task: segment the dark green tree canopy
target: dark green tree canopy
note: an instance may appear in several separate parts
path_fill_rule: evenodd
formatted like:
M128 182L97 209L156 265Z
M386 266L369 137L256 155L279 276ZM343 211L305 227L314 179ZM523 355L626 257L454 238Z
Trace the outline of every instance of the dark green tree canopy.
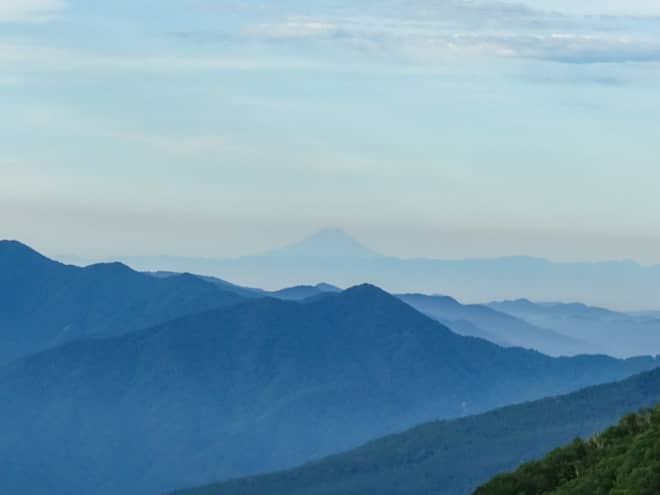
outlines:
M660 493L660 407L626 416L614 427L585 441L577 439L567 447L555 450L539 461L525 464L513 473L500 475L476 491L474 495L656 495Z

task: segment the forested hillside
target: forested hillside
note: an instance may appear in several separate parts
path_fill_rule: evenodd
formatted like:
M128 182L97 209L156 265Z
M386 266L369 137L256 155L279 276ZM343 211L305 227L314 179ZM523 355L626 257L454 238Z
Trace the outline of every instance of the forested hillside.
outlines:
M268 475L241 479L179 492L175 495L260 495L269 494L304 495L469 495L480 485L499 473L517 468L521 463L540 458L552 449L565 445L577 437L587 438L612 424L625 414L660 403L660 368L620 382L585 389L568 395L517 405L462 419L425 424L398 435L392 435L369 443L357 449L294 469ZM533 495L537 492L509 491L510 495ZM628 495L640 495L634 492L623 492Z
M587 440L576 439L569 446L553 451L541 460L524 465L513 473L501 475L477 490L474 495L657 495L660 491L660 407L625 416L617 425Z

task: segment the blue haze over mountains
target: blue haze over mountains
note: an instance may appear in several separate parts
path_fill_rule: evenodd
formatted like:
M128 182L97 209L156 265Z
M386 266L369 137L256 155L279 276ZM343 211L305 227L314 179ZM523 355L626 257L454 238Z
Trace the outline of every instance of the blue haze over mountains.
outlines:
M0 241L0 325L3 341L0 347L0 363L81 338L104 337L130 332L188 314L236 303L243 299L240 295L190 275L178 275L161 279L137 272L119 263L98 264L82 268L54 262L21 243L13 241Z
M460 295L462 286L467 300L480 299L475 294L484 293L483 300L509 293L530 296L536 292L547 293L550 300L572 291L588 300L595 298L597 288L608 298L630 297L634 290L634 283L623 286L620 282L628 265L627 279L637 279L640 283L659 287L646 292L645 299L654 302L660 292L660 270L655 267L644 268L634 264L598 263L566 264L523 258L451 261L429 260L404 260L382 256L338 229L326 229L290 246L270 251L261 256L232 259L194 259L165 257L143 258L119 258L137 269L153 270L150 274L163 278L187 271L200 274L200 278L244 297L269 296L285 299L301 299L330 290L339 290L336 285L318 282L344 280L339 286L396 278L399 282L375 283L380 286L428 287L428 292ZM520 305L525 299L499 303L462 305L450 296L428 295L404 292L398 296L414 307L463 335L484 338L500 345L530 348L553 356L598 353L624 357L660 352L660 317L652 311L634 314L602 309L578 303L538 304L539 313L520 312ZM271 291L237 285L207 274L224 275L235 274L234 280L246 280L245 274L255 273L253 282L266 284L268 277L276 273L286 281L296 284L302 281L308 283ZM644 305L640 300L634 304L639 307L654 307ZM557 308L566 308L565 314L560 314ZM543 311L548 312L548 318L541 318ZM84 260L68 258L79 263Z
M660 0L113 0L0 0L0 461L0 495L478 495L480 485L494 478L497 495L660 495L660 138ZM598 434L617 421L624 427ZM520 463L541 460L531 471Z
M660 400L660 370L656 369L620 382L591 387L570 394L512 406L457 420L426 423L404 432L372 441L358 448L286 471L178 491L175 495L260 495L266 493L280 493L288 495L361 495L375 493L385 495L418 495L423 494L468 495L478 486L497 474L515 468L579 437L587 438L613 424L624 415L655 406Z
M436 259L404 259L382 255L362 245L343 231L336 229L325 229L300 242L256 256L233 258L188 258L164 256L150 257L119 257L118 259L139 270L165 270L213 275L249 286L274 288L302 284L314 285L321 280L343 288L368 281L391 292L415 292L449 294L463 301L476 302L525 298L538 301L575 301L622 310L654 310L660 306L660 266L643 266L631 261L591 262L553 262L548 260L523 256L489 259L444 260ZM83 261L74 257L62 257L64 261L75 262Z
M502 347L483 339L456 334L437 319L469 318L486 328L482 332L507 340L534 333L536 326L489 308L464 306L448 298L432 298L427 317L399 298L368 284L342 290L328 284L299 286L275 293L235 285L215 278L165 273L143 274L117 262L81 268L52 261L19 242L0 242L0 287L5 363L0 369L0 396L9 398L0 410L0 493L76 495L83 494L156 494L177 488L291 467L427 421L465 416L509 404L575 391L581 387L618 380L657 367L657 358L649 356L621 360L601 355L553 358L529 349ZM490 322L512 321L511 332Z

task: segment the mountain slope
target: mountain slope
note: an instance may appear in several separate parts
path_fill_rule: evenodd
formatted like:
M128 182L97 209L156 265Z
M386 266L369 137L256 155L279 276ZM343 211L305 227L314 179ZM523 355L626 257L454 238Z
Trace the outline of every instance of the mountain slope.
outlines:
M292 301L296 300L300 301L309 298L322 295L326 293L333 293L338 292L341 290L331 285L322 283L312 286L295 286L268 293L272 296L279 299Z
M492 302L489 307L508 314L537 326L551 329L563 335L572 337L588 343L591 347L609 355L627 357L660 350L660 320L650 315L631 315L576 303L569 304L555 303L536 303L525 300Z
M46 258L23 244L12 241L0 241L0 326L1 330L0 363L4 362L80 338L111 335L145 328L174 318L208 309L222 307L240 302L244 298L189 275L179 275L161 279L136 272L119 263L100 264L82 268L64 265Z
M616 494L657 495L660 491L660 407L625 416L616 426L585 441L577 439L569 446L552 452L542 459L522 466L516 472L499 476L477 490L475 495L566 495L605 495Z
M478 329L470 328L465 329L472 335L488 339L500 345L515 346L532 349L551 355L574 355L582 353L596 353L600 350L595 346L590 346L576 339L532 324L508 314L499 312L487 306L473 304L465 306L449 296L433 296L418 294L400 294L399 298L419 311L441 321L459 333L466 326L460 322L468 322Z
M216 277L196 274L192 274L196 277L212 284L222 289L239 295L246 298L256 298L268 295L267 291L260 289L240 286ZM183 275L183 273L164 271L155 271L151 272L144 272L147 274L157 278L169 278Z
M432 419L457 416L620 378L657 365L653 358L619 361L601 356L555 359L524 349L504 349L482 340L458 336L387 293L367 285L300 303L260 299L171 321L148 330L114 338L79 341L0 368L0 396L8 399L0 410L0 464L12 474L0 476L0 493L76 495L80 493L144 495L215 480L288 467L327 454L350 448L370 439Z
M479 485L498 473L512 469L580 436L587 437L611 424L622 415L660 403L660 370L656 369L621 382L592 387L567 395L508 407L476 416L422 425L401 434L385 437L348 452L305 465L297 469L174 492L178 495L258 495L267 494L306 495L468 495ZM532 495L537 492L519 490L504 493Z

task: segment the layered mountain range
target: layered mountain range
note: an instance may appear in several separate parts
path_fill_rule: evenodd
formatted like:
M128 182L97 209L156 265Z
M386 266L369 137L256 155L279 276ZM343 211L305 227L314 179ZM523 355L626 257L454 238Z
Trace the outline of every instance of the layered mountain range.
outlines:
M554 354L575 354L590 343L540 326L493 306L465 305L447 297L412 294L394 296L368 283L343 290L329 284L303 285L275 291L239 286L214 277L166 272L141 273L117 262L81 267L60 264L17 242L0 242L0 323L1 335L0 396L6 398L0 411L0 493L76 495L83 494L157 494L174 489L294 467L430 421L464 417L513 404L569 393L585 387L619 380L657 367L658 360L652 356L618 359L599 354L553 358L534 349ZM444 447L398 444L394 458L367 469L403 474L389 489L402 486L405 473L394 465L402 458L410 468L441 451L452 458L438 457L447 468L428 480L456 487L457 494L503 469L509 469L565 438L535 422L548 410L547 423L569 434L591 431L622 410L656 397L634 385L611 389L615 402L601 404L605 411L591 422L569 421L576 409L555 409L552 400L541 406L522 405L514 417L535 429L511 436L521 448L527 444L529 457L514 448L497 462L480 454L480 465L469 477L454 442L489 449L488 438L505 439L488 433L479 416L421 428ZM321 477L290 489L312 494L314 482L326 487L318 493L350 493L355 481L343 478L343 467L336 473L337 491ZM372 483L349 452L345 469ZM258 478L246 483L275 494ZM381 486L381 476L373 477L373 487ZM373 454L360 449L360 460Z
M492 309L525 321L534 326L551 330L556 333L576 339L594 351L622 357L643 354L660 348L660 318L652 312L646 313L624 313L577 303L537 303L524 299L522 300L495 302L487 305Z
M211 275L236 281L244 285L259 287L281 287L303 284L311 286L321 280L343 288L365 282L385 288L391 292L419 292L433 294L449 294L463 301L476 302L496 300L513 300L524 297L536 301L577 301L626 310L652 310L660 306L660 266L644 266L631 261L573 262L560 262L526 256L519 256L485 259L402 258L380 254L339 229L324 229L302 240L280 248L253 255L227 258L214 257L200 258L169 256L128 256L119 259L138 270L167 270ZM74 262L80 262L80 258L68 258Z

